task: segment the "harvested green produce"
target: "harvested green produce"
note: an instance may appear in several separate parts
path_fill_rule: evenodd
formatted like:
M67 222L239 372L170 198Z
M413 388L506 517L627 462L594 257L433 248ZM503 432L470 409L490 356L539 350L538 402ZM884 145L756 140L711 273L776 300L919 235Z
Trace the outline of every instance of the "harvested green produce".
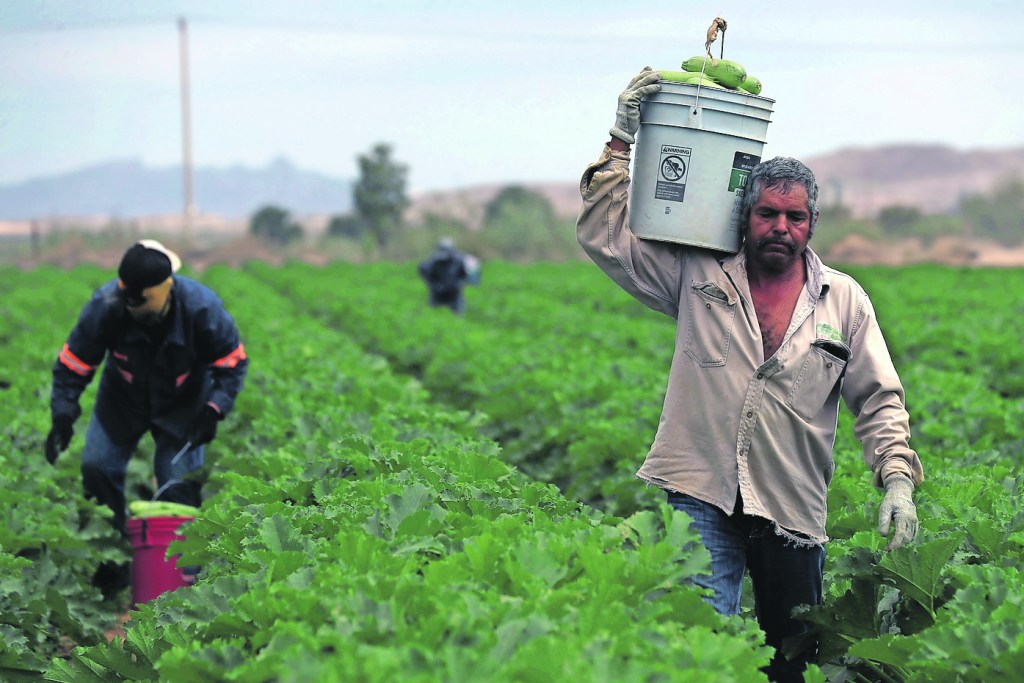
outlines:
M714 88L725 89L722 85L707 77L703 77L698 73L685 71L663 70L658 70L662 81L697 85Z
M760 94L762 87L761 81L756 77L748 75L738 87L742 90L756 95Z
M140 518L159 517L195 517L198 511L196 507L183 504L166 501L151 501L140 500L133 501L128 504L129 511L132 516Z
M712 79L705 77L701 77L697 76L699 77L690 81L689 80L689 84L700 85L704 87L708 87L720 89L729 89L724 86L718 83Z
M739 63L724 59L710 59L704 56L697 56L683 61L681 66L685 71L701 73L702 69L705 76L726 87L734 89L739 87L747 77L746 69Z
M688 83L700 78L700 74L688 71L666 70L659 70L660 77L662 81L682 83Z

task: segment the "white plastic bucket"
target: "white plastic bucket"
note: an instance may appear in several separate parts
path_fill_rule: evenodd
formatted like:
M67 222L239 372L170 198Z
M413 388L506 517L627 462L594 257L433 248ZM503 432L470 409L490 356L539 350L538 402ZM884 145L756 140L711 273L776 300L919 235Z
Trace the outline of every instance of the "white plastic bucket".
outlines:
M774 100L744 92L705 87L689 84L661 81L661 90L644 99L640 105L641 121L634 150L633 185L630 202L629 227L637 237L680 243L734 253L739 250L741 243L739 207L749 171L761 160Z

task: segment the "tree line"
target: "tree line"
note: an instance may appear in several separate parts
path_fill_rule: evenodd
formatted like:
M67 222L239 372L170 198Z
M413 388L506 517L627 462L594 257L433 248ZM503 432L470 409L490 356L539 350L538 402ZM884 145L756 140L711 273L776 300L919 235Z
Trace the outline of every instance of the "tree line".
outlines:
M550 201L541 194L517 185L506 186L484 207L482 225L474 230L464 221L452 217L427 213L415 225L406 220L405 213L410 204L407 192L408 166L394 159L392 145L378 142L369 152L358 157L358 178L353 188L354 211L330 217L325 233L326 239L347 240L360 245L364 252L380 258L415 258L428 252L440 237L451 237L461 247L484 258L498 258L520 261L543 259L561 260L578 256L572 220L558 217ZM251 234L281 245L301 240L305 237L303 227L282 207L269 205L261 208L251 216L249 230Z

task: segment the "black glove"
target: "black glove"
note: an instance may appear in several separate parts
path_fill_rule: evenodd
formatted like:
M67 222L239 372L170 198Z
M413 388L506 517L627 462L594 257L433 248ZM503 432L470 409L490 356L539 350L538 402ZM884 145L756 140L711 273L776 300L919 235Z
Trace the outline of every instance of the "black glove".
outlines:
M217 424L220 419L221 414L210 405L205 405L198 415L189 426L187 439L195 446L206 444L212 441L216 437Z
M67 416L55 416L52 420L52 426L45 443L45 456L48 463L53 464L56 462L60 453L67 449L73 434L73 419Z

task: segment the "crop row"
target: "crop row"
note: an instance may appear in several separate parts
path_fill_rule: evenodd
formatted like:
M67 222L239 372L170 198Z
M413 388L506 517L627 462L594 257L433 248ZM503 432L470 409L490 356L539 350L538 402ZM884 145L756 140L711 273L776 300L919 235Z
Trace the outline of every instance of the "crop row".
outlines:
M3 671L6 679L70 681L96 680L375 681L586 679L590 680L667 679L683 671L691 680L750 680L769 657L756 626L716 615L685 580L708 565L683 517L663 505L623 519L602 514L564 497L553 486L532 481L501 461L496 443L477 434L480 416L434 404L419 382L393 372L383 359L365 352L341 331L313 320L252 275L221 269L203 275L226 300L246 338L252 364L243 395L211 451L206 493L200 516L186 528L187 540L172 547L186 563L202 565L199 583L138 607L126 625L125 640L106 643L94 633L74 632L79 645L64 658L27 640L17 626L4 630ZM9 459L34 463L17 486L51 475L69 504L80 492L73 464L81 445L77 438L52 475L39 454L46 425L46 391L52 355L82 297L70 296L61 320L16 329L19 337L40 349L37 360L17 368L16 382L35 385L19 408L34 415ZM75 289L40 279L17 305L20 311L42 311L42 302ZM0 558L27 576L40 566L4 546ZM66 579L70 558L63 552L54 560L54 573ZM31 611L30 592L9 596L12 606ZM67 625L52 618L44 625L58 631ZM102 524L103 512L92 508L91 518ZM85 593L86 579L72 584Z

